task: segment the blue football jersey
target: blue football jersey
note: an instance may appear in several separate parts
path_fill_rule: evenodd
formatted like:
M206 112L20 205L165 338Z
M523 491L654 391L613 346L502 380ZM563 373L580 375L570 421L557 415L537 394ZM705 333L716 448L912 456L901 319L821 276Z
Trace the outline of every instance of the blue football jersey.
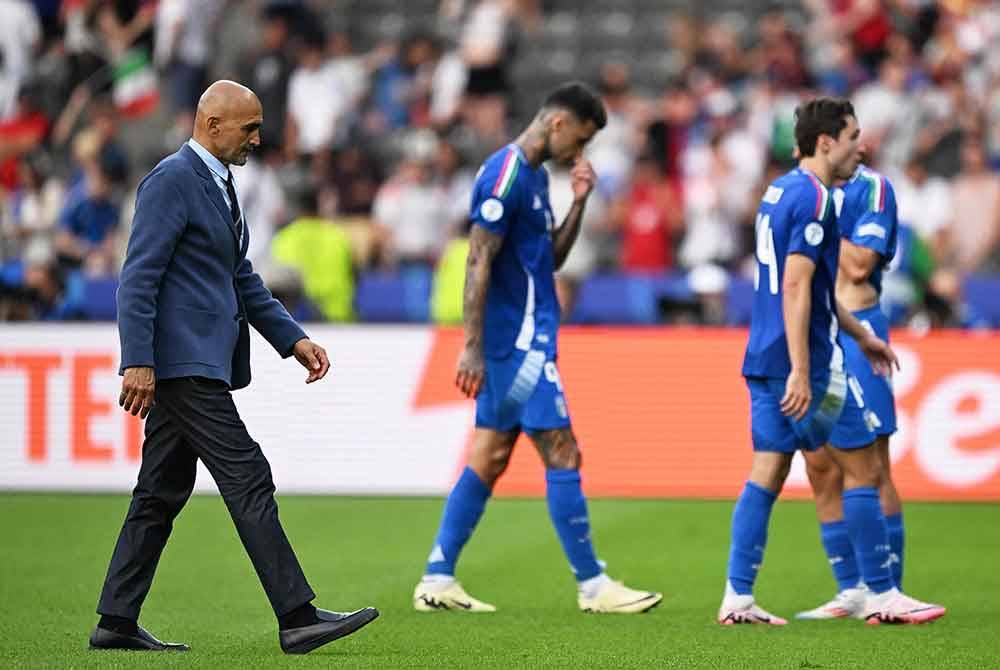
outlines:
M883 175L863 165L857 169L851 180L833 192L841 237L857 245L871 249L880 255L881 258L868 280L880 295L883 273L896 254L898 221L895 194L890 182Z
M473 189L470 216L473 223L504 237L504 241L493 262L487 295L483 337L485 354L494 357L504 356L514 349L525 351L533 349L555 352L560 310L555 289L552 234L554 219L548 196L548 174L544 167L532 168L517 145L511 144L489 157L480 170Z
M811 286L811 305L808 342L810 357L810 376L828 375L831 369L842 370L843 354L837 342L838 326L835 310L835 284L838 262L839 238L836 218L830 192L812 172L798 168L776 179L768 188L761 201L755 223L757 264L755 276L755 290L749 339L741 372L748 377L787 378L791 368L785 331L782 303L782 283L786 259L789 254L803 254L816 264Z

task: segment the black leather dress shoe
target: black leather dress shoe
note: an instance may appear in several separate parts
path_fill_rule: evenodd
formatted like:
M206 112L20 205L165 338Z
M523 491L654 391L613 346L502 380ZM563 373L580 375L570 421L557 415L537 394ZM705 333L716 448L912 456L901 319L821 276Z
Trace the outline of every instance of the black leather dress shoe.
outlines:
M282 650L288 654L305 654L323 645L352 633L371 622L379 616L378 609L368 607L351 613L341 613L324 610L317 608L316 613L319 621L313 624L279 631L279 639Z
M96 627L90 637L89 646L90 650L122 650L145 651L186 651L190 649L186 644L163 642L157 639L139 625L136 635L127 635L99 627Z

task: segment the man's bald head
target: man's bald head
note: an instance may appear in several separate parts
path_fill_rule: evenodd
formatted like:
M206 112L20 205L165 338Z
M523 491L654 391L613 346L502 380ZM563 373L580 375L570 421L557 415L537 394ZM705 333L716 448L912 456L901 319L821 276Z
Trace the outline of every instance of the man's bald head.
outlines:
M195 120L194 139L207 149L224 164L245 165L248 154L260 144L259 130L262 124L262 108L259 100L252 90L236 82L221 79L208 87L199 100Z

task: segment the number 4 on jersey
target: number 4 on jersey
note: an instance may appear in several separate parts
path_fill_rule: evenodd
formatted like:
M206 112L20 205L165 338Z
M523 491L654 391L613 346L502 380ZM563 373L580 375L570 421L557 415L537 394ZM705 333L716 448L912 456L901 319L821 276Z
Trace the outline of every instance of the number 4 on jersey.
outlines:
M757 213L755 225L756 247L756 256L760 264L767 267L768 277L768 287L771 294L777 295L779 290L778 273L778 264L775 252L773 233L770 226L770 216ZM754 281L754 290L759 290L761 268L759 264L755 270Z

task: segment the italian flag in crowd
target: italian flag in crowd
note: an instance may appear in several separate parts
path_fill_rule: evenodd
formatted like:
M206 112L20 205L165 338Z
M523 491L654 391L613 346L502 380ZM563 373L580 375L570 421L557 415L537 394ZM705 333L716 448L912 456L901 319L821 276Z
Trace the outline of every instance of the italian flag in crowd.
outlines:
M159 94L156 74L148 54L143 50L135 49L125 53L114 68L112 76L112 98L119 112L126 118L139 118L155 110L159 101Z

